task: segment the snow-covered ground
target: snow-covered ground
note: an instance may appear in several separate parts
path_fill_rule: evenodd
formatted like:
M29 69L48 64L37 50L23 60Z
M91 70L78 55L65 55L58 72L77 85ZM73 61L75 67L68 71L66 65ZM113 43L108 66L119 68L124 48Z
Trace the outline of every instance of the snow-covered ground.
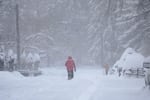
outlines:
M67 80L67 75L66 71L64 67L60 68L48 68L42 69L43 74L41 76L35 77L24 77L17 72L0 72L0 100L149 100L150 96L150 90L146 89L143 89L144 83L144 79L142 78L134 78L120 77L113 75L111 75L105 76L103 71L102 69L90 68L78 68L76 73L75 74L75 78L72 80Z

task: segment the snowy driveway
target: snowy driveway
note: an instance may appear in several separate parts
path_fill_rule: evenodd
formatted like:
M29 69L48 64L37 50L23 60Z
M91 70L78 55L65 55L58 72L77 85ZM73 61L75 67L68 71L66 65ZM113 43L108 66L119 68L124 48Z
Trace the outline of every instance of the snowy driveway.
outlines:
M73 80L67 80L66 74L67 74L65 70L63 69L52 68L50 69L43 69L43 75L36 77L24 77L19 74L19 73L15 72L11 73L7 72L0 72L0 81L1 79L0 86L0 100L149 100L150 96L150 91L146 90L143 90L142 87L144 83L143 79L130 78L126 78L114 76L105 76L101 70L91 69L78 69Z

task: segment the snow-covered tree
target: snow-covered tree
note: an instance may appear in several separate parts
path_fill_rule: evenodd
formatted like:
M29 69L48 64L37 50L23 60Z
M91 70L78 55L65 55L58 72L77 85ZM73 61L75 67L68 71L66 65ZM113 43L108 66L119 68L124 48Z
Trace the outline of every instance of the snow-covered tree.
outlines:
M116 9L115 10L116 2L117 1L107 0L90 0L89 4L90 4L92 10L91 11L91 20L89 24L89 41L91 41L92 45L92 46L89 50L90 54L93 54L91 55L94 59L92 60L97 61L94 63L98 63L103 65L105 63L110 63L110 61L109 59L113 60L112 52L115 51L116 46L115 33L115 24L114 13Z
M92 60L96 61L98 58L98 63L104 59L103 63L108 63L112 64L114 63L116 59L118 59L124 49L131 47L142 53L146 54L145 55L149 53L149 48L148 44L150 43L149 38L149 16L149 7L150 5L149 0L121 0L94 0L89 0L91 1L90 3L92 10L91 12L93 16L92 15L91 20L89 24L89 39L92 45L89 50L91 55L94 59ZM105 6L105 7L102 6L106 5Z
M15 24L15 14L14 16L15 12L14 5L14 0L0 0L0 32L1 42L8 41L14 41L15 39L15 26L14 28Z
M21 49L28 47L29 48L34 48L34 50L43 51L49 56L50 56L49 61L63 64L64 59L69 55L73 56L78 63L83 64L98 64L98 65L107 63L108 64L113 65L117 59L119 59L121 55L126 48L131 47L145 55L149 54L150 49L149 42L150 44L149 23L149 11L150 5L149 0L5 0L0 0L0 34L0 41L14 41L16 34L15 21L15 3L17 2L19 6L19 28L21 44Z

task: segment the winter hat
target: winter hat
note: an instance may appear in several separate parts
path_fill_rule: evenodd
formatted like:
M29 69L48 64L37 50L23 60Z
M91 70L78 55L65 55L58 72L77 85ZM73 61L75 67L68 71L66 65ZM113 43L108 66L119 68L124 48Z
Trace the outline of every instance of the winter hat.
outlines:
M70 56L68 56L68 59L72 59L72 57Z

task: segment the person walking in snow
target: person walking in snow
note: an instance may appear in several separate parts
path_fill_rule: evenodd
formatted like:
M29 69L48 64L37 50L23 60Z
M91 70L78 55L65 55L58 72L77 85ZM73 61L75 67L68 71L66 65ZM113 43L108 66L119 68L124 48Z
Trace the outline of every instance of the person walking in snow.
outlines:
M105 74L108 75L109 67L109 65L107 64L104 65L105 70Z
M72 79L74 76L74 70L76 73L76 68L75 63L71 56L68 56L68 58L65 64L68 74L68 80Z

